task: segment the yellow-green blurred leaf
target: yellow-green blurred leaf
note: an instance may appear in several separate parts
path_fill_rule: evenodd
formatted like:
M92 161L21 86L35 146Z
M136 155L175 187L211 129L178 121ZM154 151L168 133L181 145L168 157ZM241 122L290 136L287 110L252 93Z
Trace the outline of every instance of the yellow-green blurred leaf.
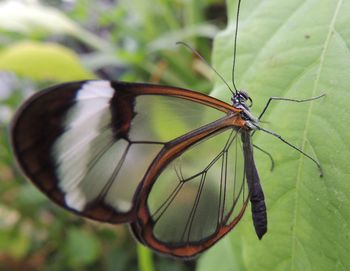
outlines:
M0 232L0 253L10 254L10 255L15 257L17 258L21 258L25 256L29 249L30 243L30 239L28 235L27 235L23 232L7 229L1 229Z
M21 42L10 47L4 50L0 53L0 70L4 70L13 72L20 76L28 77L35 80L49 80L62 81L69 80L90 79L94 77L93 74L86 70L81 64L77 55L72 51L62 46L56 44L28 42Z

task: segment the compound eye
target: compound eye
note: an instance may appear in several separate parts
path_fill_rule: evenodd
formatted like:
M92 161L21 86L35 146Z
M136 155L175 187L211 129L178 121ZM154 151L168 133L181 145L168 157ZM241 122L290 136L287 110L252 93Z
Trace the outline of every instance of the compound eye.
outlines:
M247 92L243 91L241 91L240 94L240 96L245 100L251 99L250 98Z

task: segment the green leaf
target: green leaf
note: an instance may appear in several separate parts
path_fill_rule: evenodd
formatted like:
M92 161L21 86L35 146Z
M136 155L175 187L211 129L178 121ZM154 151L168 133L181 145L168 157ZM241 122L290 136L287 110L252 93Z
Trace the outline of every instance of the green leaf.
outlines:
M63 81L85 79L93 78L94 77L91 73L84 69L80 63L77 55L71 50L65 47L56 44L29 42L21 42L10 47L0 52L0 70L11 71L21 76L28 77L35 80L46 80Z
M97 238L92 234L85 230L81 230L76 228L70 228L68 231L67 241L65 247L66 254L68 258L68 262L69 266L73 268L78 267L85 266L92 263L97 260L100 255L101 249L100 244Z
M239 89L248 90L254 102L253 113L258 116L269 97L276 96L303 99L326 93L326 97L315 101L301 104L281 101L272 103L260 126L273 130L320 161L324 171L324 177L320 178L319 173L313 162L270 135L259 132L254 136L254 143L272 154L276 164L275 169L270 173L268 158L259 151L255 151L256 160L265 194L268 211L268 232L260 242L254 233L249 207L244 218L230 234L242 236L242 258L246 270L272 271L319 270L350 270L350 259L348 253L350 249L350 187L349 183L350 169L348 162L350 150L349 111L350 91L350 33L349 0L300 1L258 0L242 0L238 40L236 71L236 83ZM233 41L235 26L236 1L230 0L229 5L230 22L227 28L216 37L213 56L214 66L231 83ZM229 101L230 93L218 79L213 94ZM220 261L230 264L231 260L223 251ZM212 257L209 252L200 261L210 261L206 257ZM241 252L232 252L232 256L238 256Z
M242 271L244 270L242 266L240 251L241 246L235 246L241 242L238 239L233 242L228 238L225 238L220 242L215 245L215 246L208 250L198 263L197 270L206 271L220 270L221 271ZM234 236L237 239L238 235ZM221 259L225 259L224 261Z

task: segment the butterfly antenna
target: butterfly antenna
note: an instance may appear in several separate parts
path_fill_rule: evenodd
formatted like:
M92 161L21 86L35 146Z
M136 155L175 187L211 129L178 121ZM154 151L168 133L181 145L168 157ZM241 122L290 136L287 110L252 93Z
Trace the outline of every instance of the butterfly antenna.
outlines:
M236 17L236 26L234 38L233 58L232 73L232 82L234 89L237 95L238 90L235 83L235 68L236 60L237 42L238 30L239 18L240 8L241 0L238 0L237 10Z
M197 56L200 59L212 70L216 73L216 74L225 84L233 95L236 93L231 89L231 88L227 82L225 80L218 72L215 68L210 65L197 51L186 43L181 41L175 43L178 45L182 45L184 46ZM237 93L237 90L236 91Z

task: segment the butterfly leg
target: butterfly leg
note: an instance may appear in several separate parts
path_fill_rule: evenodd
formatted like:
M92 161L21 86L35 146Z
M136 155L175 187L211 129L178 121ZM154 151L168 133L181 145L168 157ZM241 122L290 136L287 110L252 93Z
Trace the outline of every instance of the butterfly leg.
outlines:
M315 97L313 97L306 99L295 99L279 97L270 97L264 108L258 118L258 120L262 120L261 119L267 110L270 105L272 101L276 100L283 101L298 102L296 103L306 102L318 99L325 96L327 94L323 94Z
M317 96L306 99L294 99L279 97L270 97L264 108L258 118L260 120L266 112L272 101L276 100L283 101L298 102L296 103L306 102L314 100L321 98L325 96L325 94L324 94ZM263 128L256 126L258 130L261 130L272 135L288 145L298 151L305 156L313 161L317 166L320 172L320 176L322 177L323 175L323 171L321 166L318 161L317 161L309 155L297 147L287 141L279 135L271 131L263 129ZM256 146L255 145L253 146L266 154L270 156L267 152L260 149ZM253 131L252 136L256 133ZM273 163L273 160L271 156L270 158ZM272 167L273 169L273 165L272 163Z
M313 161L316 165L317 166L320 173L320 177L323 177L323 172L322 168L320 164L316 159L312 157L308 154L306 153L302 150L294 145L290 143L281 136L272 131L262 128L256 125L254 126L258 129L257 130L263 131L277 138L283 142L284 143L296 150L302 154L306 157Z
M271 164L270 171L273 171L275 163L273 158L271 154L265 150L254 144L253 143L253 147L260 151L269 157Z

